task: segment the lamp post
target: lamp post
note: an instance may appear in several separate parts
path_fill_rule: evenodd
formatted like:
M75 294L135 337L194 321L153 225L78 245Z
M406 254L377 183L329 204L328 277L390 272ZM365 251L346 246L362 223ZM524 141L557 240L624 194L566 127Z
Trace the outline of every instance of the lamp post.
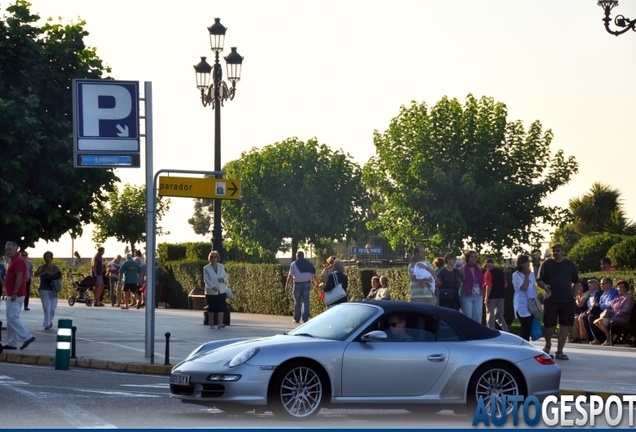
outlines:
M618 15L614 20L614 24L622 30L610 30L610 24L611 20L610 15L612 8L618 5L618 0L598 0L597 4L603 8L605 12L605 18L602 19L605 23L605 27L608 33L618 36L630 30L636 31L636 20L631 20L627 18L622 15Z
M215 23L208 28L211 48L215 55L214 65L212 66L206 62L206 57L201 57L200 63L194 66L196 78L196 85L200 92L202 105L205 107L209 105L215 112L215 135L214 142L215 148L214 157L215 161L214 170L220 173L221 169L221 108L225 101L234 99L236 84L240 79L243 57L238 54L235 47L231 47L231 53L225 57L227 68L227 77L232 86L230 88L223 79L223 73L218 54L223 50L225 34L227 29L220 22L220 18L215 18ZM221 221L221 199L214 199L214 220L212 246L214 250L217 250L223 261L224 255ZM216 177L221 178L221 174Z

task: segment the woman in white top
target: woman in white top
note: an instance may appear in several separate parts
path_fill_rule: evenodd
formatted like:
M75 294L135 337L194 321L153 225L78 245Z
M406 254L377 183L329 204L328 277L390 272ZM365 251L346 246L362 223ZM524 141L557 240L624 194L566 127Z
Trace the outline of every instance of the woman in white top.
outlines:
M218 329L224 328L223 321L225 311L227 307L226 302L226 287L228 283L228 276L224 266L219 262L220 256L217 251L211 251L208 257L210 263L203 267L203 275L205 286L206 301L208 308L208 313L210 328L214 328L214 323L216 319Z
M530 270L530 257L527 255L518 255L515 267L517 271L513 275L512 279L515 292L513 300L515 315L519 318L521 326L521 332L520 336L527 341L529 341L531 332L532 323L534 318L530 312L528 306L528 298L537 298L536 283L535 273Z

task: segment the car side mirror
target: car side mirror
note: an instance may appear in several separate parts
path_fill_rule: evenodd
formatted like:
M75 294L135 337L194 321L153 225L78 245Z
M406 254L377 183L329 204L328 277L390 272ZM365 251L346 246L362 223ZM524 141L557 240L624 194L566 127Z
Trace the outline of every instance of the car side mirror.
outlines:
M372 341L385 341L387 338L387 334L383 331L378 330L374 330L362 336L361 339L363 342Z

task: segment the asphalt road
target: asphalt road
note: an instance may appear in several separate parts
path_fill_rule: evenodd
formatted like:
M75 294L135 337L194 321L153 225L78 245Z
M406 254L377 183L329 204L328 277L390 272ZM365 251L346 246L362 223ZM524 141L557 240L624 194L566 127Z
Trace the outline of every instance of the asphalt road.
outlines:
M463 429L472 428L472 416L456 415L449 411L429 415L413 414L404 410L362 410L324 409L315 417L307 421L290 421L278 418L269 412L261 413L247 412L240 415L228 415L216 409L185 404L169 397L168 378L164 376L121 373L108 371L77 369L52 374L48 367L13 364L3 364L0 374L0 404L2 408L1 425L5 429L20 428L115 428L138 429L250 428L287 429L323 428L328 429L417 429L421 428L446 429ZM595 427L608 428L605 416L598 416ZM628 413L624 409L620 427L628 427ZM513 427L511 418L505 426ZM537 427L547 427L541 421ZM519 427L528 427L521 421ZM612 416L617 416L614 409Z

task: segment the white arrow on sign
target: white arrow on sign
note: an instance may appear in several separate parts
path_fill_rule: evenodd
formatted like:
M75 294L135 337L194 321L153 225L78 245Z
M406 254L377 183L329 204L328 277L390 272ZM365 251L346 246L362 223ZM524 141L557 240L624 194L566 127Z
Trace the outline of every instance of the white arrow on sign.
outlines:
M123 129L120 124L115 125L120 132L116 134L120 137L129 137L129 130L128 125L125 125Z

